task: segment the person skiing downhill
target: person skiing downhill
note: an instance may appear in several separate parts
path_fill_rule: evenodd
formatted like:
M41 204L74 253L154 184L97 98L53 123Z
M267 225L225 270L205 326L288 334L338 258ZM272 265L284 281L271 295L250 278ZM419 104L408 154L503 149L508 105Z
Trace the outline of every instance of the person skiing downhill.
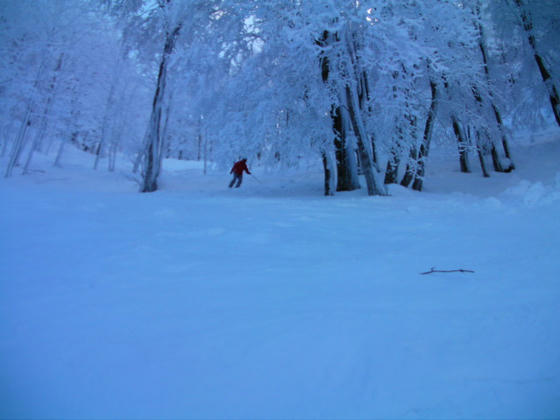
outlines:
M247 174L251 174L246 163L248 159L244 158L242 160L235 162L229 174L233 174L233 178L229 185L231 189L237 180L236 188L240 187L242 180L244 170Z

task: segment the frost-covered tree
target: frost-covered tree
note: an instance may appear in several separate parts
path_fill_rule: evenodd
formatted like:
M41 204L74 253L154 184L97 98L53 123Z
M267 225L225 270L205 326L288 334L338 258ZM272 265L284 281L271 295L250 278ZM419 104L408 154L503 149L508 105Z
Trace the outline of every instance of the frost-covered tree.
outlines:
M56 164L61 164L64 145L68 142L73 143L86 150L94 151L101 132L108 132L122 121L120 109L112 109L111 120L102 118L117 61L125 62L120 68L126 68L128 84L136 84L139 77L135 67L118 55L119 33L105 9L95 2L49 1L23 1L19 2L5 2L1 4L0 14L7 23L2 29L3 33L1 46L4 57L9 58L3 62L1 83L7 94L3 99L9 112L3 115L8 121L3 123L6 130L5 144L10 144L10 154L5 173L8 177L19 163L24 164L24 171L30 171L33 155L37 150L47 154L56 138L61 139L56 158ZM16 131L14 120L21 127ZM122 86L116 86L117 91L122 91Z

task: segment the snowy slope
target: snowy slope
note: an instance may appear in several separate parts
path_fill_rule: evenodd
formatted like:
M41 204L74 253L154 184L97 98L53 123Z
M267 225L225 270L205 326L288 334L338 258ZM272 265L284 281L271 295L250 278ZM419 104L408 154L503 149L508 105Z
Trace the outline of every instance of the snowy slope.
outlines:
M160 192L138 195L136 185L123 175L91 171L91 157L75 153L61 170L37 159L37 172L0 181L1 264L0 275L0 418L445 418L558 418L560 414L560 180L560 140L556 134L552 141L515 149L517 171L484 179L478 174L462 175L443 152L433 156L424 194L393 186L390 197L366 197L364 191L321 197L321 173L315 169L284 174L254 170L260 182L247 176L240 190L227 190L228 175L219 171L202 176L200 164L166 161ZM471 269L474 273L419 274L430 269Z

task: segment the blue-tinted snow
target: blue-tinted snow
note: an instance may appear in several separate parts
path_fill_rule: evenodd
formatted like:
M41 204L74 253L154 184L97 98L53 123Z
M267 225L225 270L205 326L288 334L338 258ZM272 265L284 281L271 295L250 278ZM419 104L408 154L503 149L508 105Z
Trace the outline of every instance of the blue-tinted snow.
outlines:
M461 418L556 418L560 413L560 175L560 142L514 148L517 171L484 179L478 173L460 174L456 162L434 152L424 194L392 186L391 197L366 197L364 191L321 197L322 173L314 168L281 174L253 168L258 180L246 177L240 190L228 190L228 172L212 170L204 177L201 164L165 161L160 192L139 195L136 185L123 175L90 170L94 158L69 151L63 169L50 167L53 157L37 160L35 173L0 181L0 232L0 417L83 418ZM471 269L476 273L418 274L431 269Z

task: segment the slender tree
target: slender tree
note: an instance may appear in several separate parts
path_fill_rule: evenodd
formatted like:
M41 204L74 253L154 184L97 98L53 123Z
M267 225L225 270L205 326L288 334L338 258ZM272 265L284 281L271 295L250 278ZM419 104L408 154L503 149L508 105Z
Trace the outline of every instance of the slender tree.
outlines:
M147 130L147 143L145 151L143 173L143 182L141 188L141 192L151 192L156 191L158 187L157 182L160 172L163 155L164 132L163 125L165 118L164 114L166 93L167 71L168 62L174 48L176 40L182 27L182 23L178 23L172 30L166 33L165 43L161 57L156 88L152 105L152 111L149 124Z

